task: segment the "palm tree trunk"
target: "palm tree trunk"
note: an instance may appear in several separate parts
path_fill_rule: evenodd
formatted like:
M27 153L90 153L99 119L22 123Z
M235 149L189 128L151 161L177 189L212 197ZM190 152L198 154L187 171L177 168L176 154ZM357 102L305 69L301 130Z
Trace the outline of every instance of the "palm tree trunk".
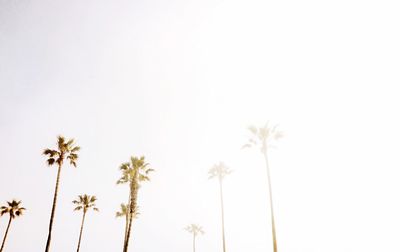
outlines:
M195 239L196 235L194 233L193 235L193 252L195 252Z
M58 167L57 177L56 182L54 196L53 201L51 214L49 228L48 235L45 252L49 252L50 250L51 235L54 218L56 206L56 203L58 194L58 190L60 178L61 169L62 165L60 164Z
M12 219L11 214L9 220L9 221L7 226L5 234L3 240L0 250L0 252L2 252L4 247L5 243L8 233Z
M222 228L222 234L223 248L223 252L227 251L226 250L225 240L225 236L224 219L224 209L223 196L222 181L220 178L219 182L220 188L220 195L221 211Z
M131 199L129 213L129 223L126 238L123 252L127 252L128 250L129 241L130 237L132 224L133 216L133 210L134 212L137 197L137 193L138 187L137 188L136 177L131 183Z
M79 252L81 241L82 235L84 224L86 213L87 212L83 211L83 216L81 225L79 239L78 243L77 252Z
M272 229L273 247L273 251L275 252L279 251L277 249L277 241L276 236L275 223L273 207L272 188L270 174L269 164L268 159L267 151L266 149L263 153L264 155L266 166L267 174L267 178L269 193L270 208L271 218Z
M127 232L129 224L129 213L130 209L129 211L130 208L131 194L129 194L128 202L127 205L127 209L128 207L125 217L126 221L125 226L124 241L124 245L125 245L127 236Z
M131 232L131 229L133 216L132 212L130 212L129 217L129 223L126 237L125 242L124 248L124 252L127 252L128 250L129 241Z

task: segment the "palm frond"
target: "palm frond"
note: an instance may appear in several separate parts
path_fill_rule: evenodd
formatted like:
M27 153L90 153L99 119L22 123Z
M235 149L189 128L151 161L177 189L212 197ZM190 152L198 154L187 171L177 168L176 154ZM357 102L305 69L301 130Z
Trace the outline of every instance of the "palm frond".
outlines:
M47 162L48 166L52 166L55 162L56 160L54 158L51 158L47 159Z
M150 173L150 172L154 172L155 170L151 168L149 170L148 168L145 172L146 175Z
M82 209L82 206L78 206L74 208L74 211L78 211Z
M67 147L67 148L72 146L74 142L74 139L73 138L71 139L65 144Z
M246 144L244 144L241 148L241 149L250 148L252 147L252 145L248 143Z
M55 150L53 150L48 148L44 150L42 154L44 155L48 155L49 157L53 157L57 155L58 154L60 154Z
M259 134L258 133L258 131L257 127L256 127L253 125L252 125L248 127L248 130L255 135Z
M76 153L74 152L80 151L81 147L79 146L74 146L70 151L72 153Z
M65 147L64 148L65 144L65 137L64 137L60 135L59 134L57 141L57 143L59 150L63 150Z
M150 181L149 177L146 176L142 174L139 174L139 181Z

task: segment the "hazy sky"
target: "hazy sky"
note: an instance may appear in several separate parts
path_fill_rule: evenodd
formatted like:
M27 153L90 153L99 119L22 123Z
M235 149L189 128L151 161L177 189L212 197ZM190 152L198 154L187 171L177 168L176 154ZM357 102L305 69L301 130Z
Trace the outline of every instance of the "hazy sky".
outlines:
M229 252L259 252L272 251L264 168L262 157L256 150L240 150L247 137L246 127L252 124L262 125L267 121L278 124L286 135L270 153L279 252L332 252L377 251L396 252L400 250L400 162L399 158L400 126L399 114L400 4L394 0L357 1L353 0L321 1L190 0L102 1L0 0L0 202L20 198L27 209L26 214L12 223L4 252L44 251L57 169L46 166L42 149L55 146L57 134L73 137L82 148L77 169L67 166L63 167L52 244L52 252L70 252L76 248L82 214L73 212L72 201L78 194L97 194L100 213L88 213L80 251L121 251L123 242L124 220L113 217L120 203L127 200L128 187L114 184L120 175L118 167L132 155L144 155L156 172L151 175L152 181L142 186L139 193L140 217L133 225L131 250L138 252L191 252L191 237L183 228L189 223L199 223L207 233L197 241L199 252L221 251L219 202L217 180L208 181L207 170L221 160L235 171L225 181L226 240ZM1 238L7 225L7 216L0 219Z

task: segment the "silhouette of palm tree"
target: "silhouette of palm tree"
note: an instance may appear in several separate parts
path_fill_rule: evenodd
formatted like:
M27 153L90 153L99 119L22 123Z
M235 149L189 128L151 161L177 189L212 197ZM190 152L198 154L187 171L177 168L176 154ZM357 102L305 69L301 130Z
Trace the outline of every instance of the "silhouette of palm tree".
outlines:
M72 203L76 205L74 211L77 211L82 210L83 212L82 222L81 225L80 232L77 249L77 252L79 252L81 241L84 224L85 219L87 211L92 208L94 211L98 211L100 210L96 207L96 203L95 203L97 199L96 196L91 196L84 194L85 195L80 195L78 196L78 200L74 200Z
M7 206L1 206L0 209L0 216L4 216L3 215L8 213L9 215L9 219L7 227L5 233L0 250L0 252L2 252L4 247L5 243L9 230L12 220L17 217L21 216L26 209L25 208L20 206L21 202L21 201L12 200L11 202L7 202Z
M209 171L209 179L216 178L218 178L219 184L220 198L221 212L222 232L222 236L223 252L226 252L225 235L224 215L223 190L222 183L225 176L230 174L232 172L224 163L220 162L220 163L213 166Z
M190 224L184 229L193 235L193 252L195 252L196 242L196 238L199 234L203 235L204 233L201 226L194 224Z
M277 129L277 125L270 127L267 122L263 127L258 128L254 126L251 126L248 128L252 135L248 140L248 143L243 146L243 148L250 147L259 147L262 154L264 158L266 167L267 175L267 181L269 192L270 210L272 227L273 249L274 252L277 252L277 243L274 214L272 193L272 189L270 171L268 157L268 150L272 142L277 140L283 137L282 132Z
M76 167L76 162L78 158L78 154L76 152L80 151L80 146L74 146L74 139L70 139L67 142L63 136L58 136L57 145L57 150L49 149L45 149L43 152L44 155L48 156L47 163L50 166L56 164L58 167L55 189L52 207L49 228L48 235L45 252L49 252L50 248L52 229L54 218L55 212L58 193L59 184L60 180L61 169L65 159L69 160L70 164Z
M145 157L143 156L139 158L137 157L131 157L130 162L124 163L119 167L122 173L122 177L117 181L117 184L122 184L129 183L130 190L129 201L129 215L128 228L126 232L126 237L124 243L124 247L123 252L127 252L128 250L129 240L131 232L132 221L137 207L137 200L138 190L141 182L150 180L148 174L154 170L148 167L149 164L145 162Z

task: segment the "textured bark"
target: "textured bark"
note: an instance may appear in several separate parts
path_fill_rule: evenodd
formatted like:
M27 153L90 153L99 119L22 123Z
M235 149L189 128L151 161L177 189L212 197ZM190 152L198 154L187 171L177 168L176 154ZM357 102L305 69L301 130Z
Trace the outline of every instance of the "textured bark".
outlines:
M83 230L84 224L86 213L86 211L84 211L82 219L82 221L81 225L79 238L78 243L77 252L79 252L80 248L81 241Z
M51 237L52 229L54 218L55 213L56 205L57 200L59 183L62 164L59 164L58 169L56 182L54 195L52 208L50 220L49 227L48 235L45 252L49 252L50 250Z
M0 250L0 252L2 252L4 247L5 243L8 233L12 219L11 214L9 220L6 230L2 243Z
M270 208L271 218L272 231L273 245L273 251L276 252L278 251L277 246L277 240L276 236L275 223L273 206L272 189L270 172L268 158L267 151L266 148L264 152L263 152L265 160L267 173L267 178L269 193Z
M129 222L127 234L123 252L127 252L128 250L129 241L131 233L133 217L134 209L136 209L137 196L138 190L138 186L137 177L138 173L136 172L135 176L132 182L131 183L131 199L129 213Z

